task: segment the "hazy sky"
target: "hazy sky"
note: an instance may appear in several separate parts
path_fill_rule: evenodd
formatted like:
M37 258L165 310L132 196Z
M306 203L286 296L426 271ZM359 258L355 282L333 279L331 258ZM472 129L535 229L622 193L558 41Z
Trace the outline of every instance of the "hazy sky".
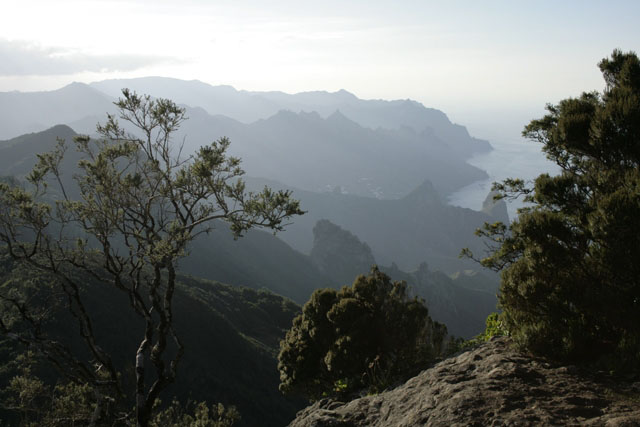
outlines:
M640 1L560 1L430 1L426 0L364 1L247 1L186 0L178 1L2 0L0 19L0 91L53 90L71 82L156 75L199 80L212 84L229 84L238 89L298 91L346 89L362 98L411 98L446 112L453 121L467 125L473 134L485 137L515 138L526 121L542 113L544 104L603 86L596 63L615 48L640 51Z

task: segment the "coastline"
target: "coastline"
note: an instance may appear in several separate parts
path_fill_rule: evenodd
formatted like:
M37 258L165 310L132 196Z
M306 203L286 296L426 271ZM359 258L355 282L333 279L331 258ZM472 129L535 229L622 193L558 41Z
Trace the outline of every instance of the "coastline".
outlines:
M481 210L483 202L490 191L493 182L501 181L507 178L520 178L531 181L543 173L557 174L560 170L553 162L549 161L541 150L540 145L522 138L505 141L490 141L494 149L485 153L477 154L470 158L466 163L486 171L489 177L485 179L476 181L447 196L447 203L454 206L469 208L475 210ZM517 215L517 210L524 205L519 199L514 201L507 201L507 207L510 219L513 220Z

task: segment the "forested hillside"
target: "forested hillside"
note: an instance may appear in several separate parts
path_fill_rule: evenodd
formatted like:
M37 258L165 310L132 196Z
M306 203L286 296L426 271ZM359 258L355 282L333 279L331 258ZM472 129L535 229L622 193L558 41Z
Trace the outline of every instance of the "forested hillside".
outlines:
M281 426L291 419L300 406L302 401L283 397L278 391L279 378L274 364L280 342L300 307L289 300L265 291L259 291L181 275L175 298L176 329L182 338L186 351L180 370L180 381L168 388L166 394L168 401L174 395L183 402L219 402L237 407L243 417L240 425L253 426L258 425ZM132 312L126 309L126 297L117 290L89 281L81 290L87 309L93 313L95 334L106 351L114 355L114 362L125 377L132 374L134 361L130 357L138 345L137 339L144 326ZM34 300L50 303L56 301L51 293L56 291L47 283L47 277L37 276L22 268L15 268L11 261L3 256L1 276L3 295L10 294L12 289L27 291ZM49 308L43 331L82 355L85 351L76 321L69 313L62 301ZM4 335L0 344L0 365L5 367L0 373L4 385L20 371L11 362L26 350ZM36 372L49 383L56 383L59 373L44 363ZM3 399L13 397L5 392Z

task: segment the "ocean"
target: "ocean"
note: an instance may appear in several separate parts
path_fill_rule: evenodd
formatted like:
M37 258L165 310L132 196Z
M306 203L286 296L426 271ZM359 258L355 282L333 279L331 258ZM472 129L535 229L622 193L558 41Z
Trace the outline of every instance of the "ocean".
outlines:
M493 182L501 181L507 178L520 178L531 181L541 174L546 173L553 175L558 174L560 170L556 164L547 159L545 154L541 150L541 144L521 138L517 140L505 141L490 141L494 149L488 153L477 155L470 159L468 163L486 171L490 175L488 179L477 181L448 196L448 204L478 210L482 209L482 204L490 190ZM516 219L517 209L524 205L520 200L508 202L508 212L511 220Z

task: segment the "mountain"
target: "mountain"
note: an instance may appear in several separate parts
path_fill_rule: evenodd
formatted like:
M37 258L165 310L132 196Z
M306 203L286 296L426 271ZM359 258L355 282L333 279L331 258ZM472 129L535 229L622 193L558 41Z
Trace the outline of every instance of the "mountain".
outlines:
M478 266L458 260L457 256L462 247L468 246L474 249L482 249L482 243L472 232L486 221L495 221L489 214L446 205L439 194L429 182L425 182L403 199L386 200L343 194L340 190L327 193L318 193L294 189L294 197L299 198L306 214L298 218L276 237L266 232L255 230L236 242L223 224L210 234L195 241L189 257L181 261L181 268L190 274L222 281L227 283L268 289L303 304L315 288L350 283L356 275L346 274L338 280L324 273L305 254L309 254L313 245L313 228L319 220L326 219L347 230L370 247L371 255L380 265L390 265L395 262L403 271L413 271L424 261L432 268L450 273ZM55 145L57 136L70 141L76 133L67 126L58 126L40 133L31 134L0 143L0 175L12 175L18 178L24 178L35 162L35 153L50 151ZM63 165L63 179L70 184L79 158L71 146ZM266 184L274 188L291 188L273 181L251 179L247 182L250 189L260 189ZM357 274L368 271L369 265Z
M74 130L65 125L58 125L44 131L26 134L9 140L0 141L0 175L6 176L11 175L21 178L27 175L35 165L37 161L36 154L48 152L54 149L56 144L57 139L64 139L73 147L72 138L77 135ZM65 166L75 167L78 157L72 148L67 152L71 158L69 161L65 162Z
M503 222L505 225L510 223L506 202L502 199L498 200L494 200L494 198L498 193L495 191L491 191L487 196L483 202L481 211L486 213L497 221Z
M189 256L181 260L180 269L185 273L216 280L229 284L246 286L256 289L268 289L275 293L291 298L302 305L316 288L335 285L333 281L316 269L307 256L293 249L287 244L269 232L259 230L251 230L242 238L235 241L226 224L217 222L213 231L196 239L191 246ZM81 157L75 152L72 140L76 134L69 126L60 125L42 132L25 135L6 141L0 141L0 176L12 176L23 181L36 162L36 154L50 151L56 146L56 138L63 138L67 140L69 147L62 165L62 178L71 197L79 197L73 176L78 171L77 164ZM55 192L56 186L50 186L51 190Z
M417 270L410 272L401 271L395 263L388 267L380 266L381 270L388 274L394 280L406 281L412 295L423 298L433 319L446 325L450 334L468 339L484 331L486 317L492 312L496 311L496 291L480 289L480 284L476 289L462 286L444 273L430 270L425 263L421 263ZM312 262L319 270L340 285L350 285L356 276L367 273L376 262L368 245L348 231L326 220L320 220L313 229L314 243L310 256Z
M319 220L326 219L344 229L348 230L359 239L368 244L375 259L382 265L396 264L404 271L413 271L425 260L431 268L449 273L467 269L478 269L477 264L468 260L460 260L458 256L462 248L468 247L477 253L484 253L484 242L473 233L486 222L494 222L498 219L486 213L448 205L430 182L424 182L403 198L394 200L384 200L347 194L343 194L339 191L320 193L306 191L283 185L277 182L251 179L248 183L249 188L258 189L267 184L273 188L292 190L295 197L301 201L302 208L308 212L299 218L278 236L299 252L310 253L313 245L312 229Z
M317 91L288 94L281 92L258 92L238 91L229 86L212 86L196 80L187 81L158 77L144 77L135 79L117 80L108 80L91 84L91 86L113 97L118 97L121 89L125 87L144 93L166 98L195 107L201 107L211 114L228 116L242 122L249 123L269 117L281 110L289 110L293 112L316 112L325 118L337 110L362 126L374 129L379 127L391 129L410 127L419 132L429 129L439 138L461 155L468 157L474 153L491 150L488 142L470 137L464 126L452 124L444 113L411 100L363 100L344 90L333 92Z
M454 282L457 285L464 288L481 291L495 295L498 293L499 285L499 276L492 274L487 274L487 271L480 272L480 271L469 269L467 270L462 270L454 273L449 276Z
M340 112L335 112L324 119L317 113L295 113L282 111L268 119L258 121L249 126L250 135L234 137L228 134L237 145L235 149L252 175L272 179L311 191L328 191L340 186L340 192L378 198L393 199L402 197L425 180L430 180L438 190L444 194L451 192L486 176L485 172L469 165L444 142L429 131L417 132L410 128L371 130L356 123Z
M356 277L362 274L367 274L370 269L376 262L368 245L362 242L354 235L327 220L319 220L313 228L314 243L310 255L311 261L316 268L324 274L330 277L339 285L350 285Z
M640 426L640 408L637 403L640 396L639 384L625 379L611 378L602 373L591 375L573 366L561 366L513 350L507 338L494 338L483 345L441 362L394 389L346 402L322 399L299 413L289 427L362 426L377 427L525 425Z
M213 86L197 80L184 80L162 77L144 77L131 79L114 79L91 83L91 87L113 98L119 97L123 88L134 90L140 94L148 94L153 96L171 99L175 102L193 107L200 107L212 115L223 115L245 123L249 123L271 116L285 107L279 105L251 92L239 91L230 86L225 85Z
M186 350L178 371L177 382L169 386L161 395L163 402L168 403L174 395L184 403L188 400L218 402L237 407L242 417L241 426L281 426L290 421L304 402L284 397L278 390L279 379L276 367L276 358L280 341L301 308L289 300L267 292L232 286L181 275L174 296L173 310L174 326ZM115 365L123 374L125 392L132 392L133 383L127 381L133 373L133 361L145 323L130 310L127 296L112 287L88 281L82 293L85 305L93 320L93 331L100 346L112 356ZM40 286L38 296L45 299L32 298L29 302L46 301L48 317L42 326L50 338L55 339L73 349L76 355L82 354L85 348L80 338L76 319L71 316L62 300L58 303L55 294L47 295L46 286ZM10 260L3 256L0 260L0 276L3 292L37 283L38 275L15 266ZM26 350L2 334L0 340L0 383L7 384L17 373L11 369L10 361ZM58 378L49 364L38 371L44 380L54 382ZM0 416L7 421L3 412Z
M476 289L465 287L442 272L430 270L426 263L422 263L417 269L408 273L400 270L395 264L381 269L395 280L404 280L408 284L414 295L424 299L429 311L430 316L435 320L446 325L449 334L458 337L469 339L484 331L486 318L491 313L496 311L497 300L495 291Z
M283 107L293 111L315 111L323 116L327 116L337 110L346 116L363 126L375 129L380 127L390 129L397 129L408 127L418 132L427 130L443 141L460 155L466 158L475 153L483 152L491 150L490 144L486 141L471 137L464 126L451 123L446 114L439 110L426 107L420 103L409 99L388 101L384 100L363 100L344 90L332 93L324 92L306 92L290 95L279 92L263 92L258 94L271 101L279 101Z
M183 273L249 286L255 289L221 285L181 275L181 286L175 297L175 324L185 336L185 345L191 353L184 361L182 382L171 387L167 394L238 405L246 425L282 425L291 419L300 402L284 399L277 391L278 378L275 363L278 342L299 309L293 302L264 290L268 289L303 303L315 288L342 285L341 281L356 271L344 270L338 279L333 269L296 250L269 233L254 230L236 242L223 224L217 224L214 232L195 242L188 257L182 260L179 267ZM384 241L395 250L403 245L396 235L412 244L401 256L405 256L418 248L415 259L424 260L425 241L420 242L423 221L441 217L429 217L432 211L443 217L456 217L457 207L450 212L432 184L427 181L401 200L387 200L343 194L341 189L330 193L296 192L294 196L304 195L303 209L310 210L289 227L296 227L301 219L337 212L352 223L364 223L367 235L383 234L376 242ZM121 295L109 293L108 289L87 283L87 301L99 320L95 328L106 341L105 347L122 356L117 362L124 370L131 369L130 350L136 346L136 336L128 333L135 329L136 319L123 312L111 318L113 308L122 305ZM475 329L480 325L475 314L467 310L467 300L473 300L484 310L482 300L446 281L444 274L425 277L397 270L391 276L413 282L418 295L426 295L433 314L453 317ZM50 151L56 145L56 136L70 141L76 133L71 128L62 125L40 132L0 142L0 174L24 178L35 161L35 153ZM318 130L327 129L326 122L335 121L340 128L358 135L363 128L340 114L324 119L315 114L290 114L276 115L275 120L285 121L284 129L298 134L315 122ZM376 254L374 245L358 244L359 234L354 232L345 240L354 244L355 269L368 264ZM428 232L439 238L454 228L469 227L477 218L488 218L487 214L464 210L471 213L439 230ZM65 182L71 182L78 157L71 148L63 165ZM50 327L64 336L74 323L61 312ZM214 118L229 129L264 126L264 120L246 126L230 119ZM0 359L9 360L16 355L13 348L5 349L6 342L0 344ZM429 242L435 254L450 241L444 240L438 243ZM451 332L468 335L467 331L453 324ZM311 233L311 227L297 229L300 234ZM4 283L17 283L8 281L13 273L7 270ZM261 187L265 181L254 181L250 184ZM411 227L415 227L413 240L409 239ZM458 244L454 237L449 243L453 247ZM433 304L444 305L441 313ZM206 121L213 117L201 111ZM359 259L360 251L369 252ZM448 253L444 252L440 256L447 259ZM434 284L441 287L431 291ZM389 132L381 130L365 132Z
M114 112L113 99L101 92L85 84L79 83L72 83L60 89L52 91L30 92L0 92L0 139L7 139L31 132L38 132L59 124L67 124L89 116L100 117L103 122L107 112ZM95 130L95 121L91 130Z
M306 190L320 192L339 187L344 192L365 196L390 199L402 197L427 178L445 195L473 182L487 177L485 172L466 163L463 158L430 131L417 132L410 128L373 130L359 125L338 111L323 119L318 113L295 113L283 110L266 119L262 119L250 124L245 124L225 116L209 114L201 108L187 108L187 119L175 135L176 144L184 142L183 155L193 153L200 147L225 136L231 140L230 153L242 159L243 168L252 176L266 178L286 183ZM80 133L93 134L97 121L104 121L104 117L87 117L71 124Z
M418 294L426 298L437 319L453 326L451 331L459 335L469 336L479 332L487 314L495 309L495 289L470 298L468 288L475 292L472 284L455 285L443 274L429 278L419 274L412 276L404 271L413 271L426 260L432 268L455 273L466 265L456 258L461 247L481 244L473 234L474 228L491 219L487 214L446 205L430 182L426 182L401 200L386 200L348 195L339 192L318 193L295 190L294 196L300 198L303 209L308 211L276 236L265 231L253 230L236 241L224 223L215 223L214 231L195 240L187 257L181 260L179 266L182 272L235 285L267 290L292 299L300 304L305 303L315 288L338 287L352 282L357 275L367 272L376 261L381 265L400 265L392 277L415 283ZM31 134L0 143L0 175L11 175L23 180L35 162L35 153L50 151L56 145L56 136L72 140L75 132L67 126L57 126L41 133ZM69 194L77 196L72 179L79 157L71 147L63 164L63 179L70 189ZM249 187L263 188L264 181L250 180ZM295 246L308 238L313 245L307 249ZM477 310L469 306L467 301L477 301Z
M188 118L174 139L176 145L184 143L183 155L191 154L201 146L225 136L232 140L231 153L243 159L245 168L251 175L276 180L311 191L324 191L338 187L346 193L389 199L402 197L424 180L430 180L442 194L447 194L473 182L487 177L485 172L468 164L464 160L474 153L488 148L451 123L441 111L427 109L414 101L363 101L343 91L336 94L310 93L286 96L269 93L273 100L265 101L264 95L237 91L229 87L212 87L202 83L158 78L105 83L91 86L74 83L56 91L25 93L0 93L0 138L13 137L29 131L42 130L58 124L69 125L78 132L91 135L95 133L96 123L106 121L106 113L116 113L111 93L129 83L155 96L166 94L178 102L189 102L191 106L186 106ZM228 116L236 110L244 112L244 106L251 110L258 101L262 117L248 124ZM323 111L310 113L289 111L303 105ZM107 90L109 95L99 92L99 88ZM281 98L290 101L277 103ZM212 102L219 106L213 109Z
M250 230L242 238L234 239L226 224L220 222L212 232L196 239L190 247L190 254L179 262L180 270L193 276L209 278L225 283L266 290L290 298L300 304L305 303L315 289L326 287L335 287L338 283L316 267L308 257L295 250L272 233L259 230Z

